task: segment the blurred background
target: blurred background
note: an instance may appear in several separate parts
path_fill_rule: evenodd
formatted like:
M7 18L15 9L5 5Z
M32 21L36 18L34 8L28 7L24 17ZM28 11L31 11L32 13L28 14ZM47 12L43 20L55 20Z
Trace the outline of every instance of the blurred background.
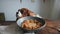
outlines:
M18 10L19 9L23 8L27 8L36 13L37 14L38 14L44 18L54 20L59 20L60 18L60 0L0 0L0 13L4 13L5 19L5 21L15 21L16 19L16 13ZM0 16L0 18L1 18L1 17Z

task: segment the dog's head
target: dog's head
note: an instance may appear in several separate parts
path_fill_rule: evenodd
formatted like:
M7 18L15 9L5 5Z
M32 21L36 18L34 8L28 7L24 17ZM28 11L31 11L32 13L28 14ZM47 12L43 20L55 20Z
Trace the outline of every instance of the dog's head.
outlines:
M22 8L18 10L17 15L19 17L31 16L34 16L36 14L34 13L30 10L26 8Z

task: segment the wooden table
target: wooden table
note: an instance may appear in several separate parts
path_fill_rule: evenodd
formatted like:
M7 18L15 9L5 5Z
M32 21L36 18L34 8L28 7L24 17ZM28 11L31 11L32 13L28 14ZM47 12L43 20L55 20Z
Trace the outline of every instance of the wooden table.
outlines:
M60 32L56 30L58 29L56 28L60 28L60 20L52 21L54 20L45 20L46 24L47 24L45 28L42 30L37 32L36 34L60 34Z
M38 34L60 34L60 32L56 30L58 29L55 28L60 28L60 20L52 21L54 20L46 20L45 18L46 25L47 26L43 29L35 33ZM11 22L7 21L2 23L0 22L2 25L9 25L13 23L14 24L15 23L16 25L16 22L14 21Z

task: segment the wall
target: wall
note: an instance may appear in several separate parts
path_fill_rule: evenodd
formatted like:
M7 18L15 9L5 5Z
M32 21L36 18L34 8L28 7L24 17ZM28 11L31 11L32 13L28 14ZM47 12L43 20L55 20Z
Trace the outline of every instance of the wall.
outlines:
M45 3L41 2L41 8L40 15L45 18L53 20L57 20L60 19L60 0L46 0ZM43 0L41 0L41 1L42 1Z
M43 0L41 0L42 1L41 4L40 8L41 7L40 15L44 18L50 19L53 7L54 3L54 0L46 0L44 4Z
M24 7L28 8L36 13L40 14L40 0L35 0L35 2L34 3L29 0L23 0L22 4L21 2L20 4L20 0L0 0L0 12L4 12L5 13L5 17L6 21L15 21L16 19L16 13L18 9Z
M23 8L23 7L28 8L34 12L40 15L44 18L53 19L54 20L55 19L59 19L60 17L59 13L60 15L60 3L59 5L60 1L60 0L48 0L44 2L46 3L43 3L43 0L35 0L35 2L31 2L30 0L23 0L21 4L20 1L21 0L0 0L0 12L4 12L5 13L5 17L6 21L15 21L16 19L16 13L18 9Z
M55 0L53 9L51 15L51 19L55 20L60 19L60 0Z
M23 0L21 4L20 2L20 8L23 8L24 7L29 9L33 11L34 12L39 14L40 12L39 13L40 9L40 0L35 0L35 2L31 2L31 0Z

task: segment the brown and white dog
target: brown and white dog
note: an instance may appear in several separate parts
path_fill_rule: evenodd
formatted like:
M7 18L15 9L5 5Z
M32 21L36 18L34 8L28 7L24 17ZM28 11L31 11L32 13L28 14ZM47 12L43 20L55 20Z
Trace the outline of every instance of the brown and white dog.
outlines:
M20 8L16 14L17 19L27 16L34 16L42 18L42 17L36 14L30 10L26 8L22 8L21 10Z

